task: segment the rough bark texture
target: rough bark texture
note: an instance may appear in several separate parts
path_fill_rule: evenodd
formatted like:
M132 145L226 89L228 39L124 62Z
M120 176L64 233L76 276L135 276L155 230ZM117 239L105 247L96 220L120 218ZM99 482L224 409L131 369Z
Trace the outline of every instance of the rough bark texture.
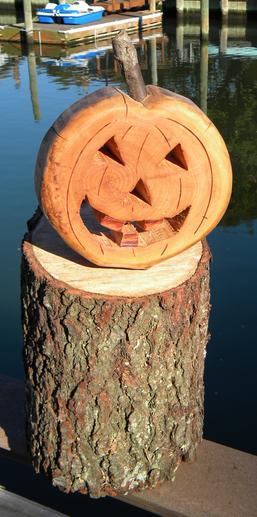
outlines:
M49 276L35 259L28 235L23 245L22 275L22 296L24 339L24 354L27 389L27 436L35 470L45 472L54 485L67 492L89 493L93 496L124 494L132 490L152 487L165 480L172 479L181 459L194 459L196 448L202 437L203 413L203 375L205 351L208 337L209 293L209 253L206 243L197 271L191 279L179 287L164 293L136 299L94 296L72 289Z

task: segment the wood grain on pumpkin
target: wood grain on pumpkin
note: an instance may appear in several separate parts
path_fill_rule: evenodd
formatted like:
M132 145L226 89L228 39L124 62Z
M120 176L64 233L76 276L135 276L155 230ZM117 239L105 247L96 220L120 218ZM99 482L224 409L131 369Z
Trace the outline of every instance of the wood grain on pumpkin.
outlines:
M145 268L177 254L202 239L219 221L227 207L231 192L231 167L227 149L217 129L198 107L186 98L150 85L147 89L148 95L141 104L115 88L105 88L85 97L74 104L59 117L45 136L39 152L36 168L36 188L42 209L53 226L70 247L94 263L104 266L136 268Z

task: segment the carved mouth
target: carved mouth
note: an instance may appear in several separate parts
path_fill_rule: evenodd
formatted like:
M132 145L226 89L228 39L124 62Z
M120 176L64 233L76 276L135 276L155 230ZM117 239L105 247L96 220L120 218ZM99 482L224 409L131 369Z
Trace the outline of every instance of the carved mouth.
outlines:
M109 216L92 208L87 200L84 200L81 206L80 213L81 219L88 230L105 246L132 247L144 247L154 243L168 239L176 234L180 231L186 220L191 207L189 206L178 214L172 218L163 218L158 220L130 221L120 221Z

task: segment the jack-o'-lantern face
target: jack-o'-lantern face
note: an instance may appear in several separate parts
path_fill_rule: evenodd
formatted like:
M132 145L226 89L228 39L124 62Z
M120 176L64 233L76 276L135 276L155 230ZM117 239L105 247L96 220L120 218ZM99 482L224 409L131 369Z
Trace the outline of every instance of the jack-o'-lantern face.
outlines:
M217 130L205 115L192 103L184 98L155 87L148 87L148 96L142 105L116 89L107 88L85 98L71 107L57 120L44 139L39 154L36 172L36 180L38 193L43 210L57 231L72 248L93 262L101 265L118 267L143 268L176 254L199 240L215 226L226 209L231 191L231 167L225 145Z

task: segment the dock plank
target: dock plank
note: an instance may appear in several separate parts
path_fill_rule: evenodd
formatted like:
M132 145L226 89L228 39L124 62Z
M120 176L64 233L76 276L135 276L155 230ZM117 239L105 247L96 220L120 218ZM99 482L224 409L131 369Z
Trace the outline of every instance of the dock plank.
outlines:
M127 12L116 14L110 14L97 21L79 25L74 25L33 23L33 39L35 43L42 44L56 44L67 45L82 42L90 42L111 37L118 33L121 29L125 29L129 33L155 28L161 25L162 21L162 12L158 11L153 13L147 10L143 11ZM18 23L0 27L0 41L21 41L25 34L24 23Z
M68 517L67 515L56 511L48 507L43 506L40 504L15 494L4 489L0 488L0 515L3 517L17 517L21 516L26 517L33 517L37 516L44 517Z

